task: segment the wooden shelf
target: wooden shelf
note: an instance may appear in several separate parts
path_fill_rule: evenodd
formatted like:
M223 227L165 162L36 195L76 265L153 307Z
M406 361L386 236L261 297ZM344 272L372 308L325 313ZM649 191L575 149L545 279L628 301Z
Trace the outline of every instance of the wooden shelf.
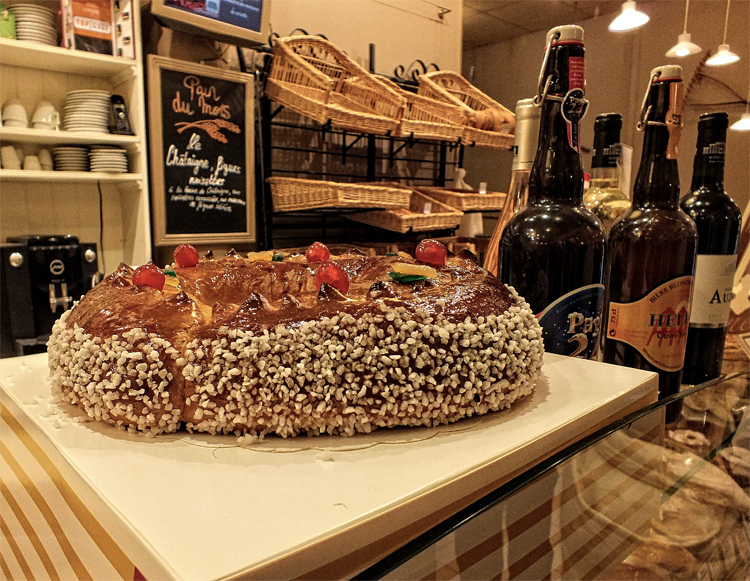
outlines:
M75 89L103 90L123 96L134 136L116 135L104 132L55 131L30 128L0 127L0 142L22 149L22 155L30 155L38 148L52 149L58 146L81 146L109 145L121 147L126 151L130 173L115 173L80 171L40 171L0 169L0 228L4 237L64 231L87 239L92 228L102 227L100 255L108 254L106 264L143 264L151 258L151 236L143 61L141 50L141 3L137 0L119 0L120 9L130 15L133 25L132 40L136 58L132 59L4 38L0 38L0 74L4 99L18 98L30 117L41 99L54 104L62 116L68 92ZM100 183L104 198L93 195ZM71 199L76 201L75 212L69 206Z
M93 172L57 171L44 171L0 169L0 179L10 181L56 182L60 183L69 182L105 182L119 184L130 184L137 185L144 177L139 173L115 173Z
M137 150L142 140L137 136L118 135L106 133L92 132L79 132L44 130L29 128L22 128L0 127L0 140L4 143L13 142L52 145L93 145L97 144L118 145L129 150Z
M64 73L82 74L93 77L109 78L129 72L136 74L136 60L87 52L4 38L0 38L0 64Z

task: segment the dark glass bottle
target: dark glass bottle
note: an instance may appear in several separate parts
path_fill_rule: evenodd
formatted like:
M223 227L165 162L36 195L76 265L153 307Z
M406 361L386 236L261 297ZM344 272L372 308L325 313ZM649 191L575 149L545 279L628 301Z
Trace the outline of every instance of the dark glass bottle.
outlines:
M540 129L536 154L529 178L528 204L525 209L513 217L503 232L499 249L500 280L516 289L528 302L538 317L543 330L545 348L548 352L593 359L598 358L603 290L604 235L600 222L582 205L584 175L579 146L579 125L587 106L585 95L583 29L577 26L561 26L549 30L536 103L541 107Z
M606 362L653 371L659 374L659 397L664 398L679 391L686 345L697 240L695 224L679 207L679 179L677 159L677 145L681 128L682 95L681 66L663 66L652 71L646 98L643 104L639 129L644 128L644 142L641 162L634 186L631 210L613 226L609 236L607 268L609 273L608 286L607 330L604 342L603 357ZM676 420L681 410L681 400L667 407L667 423Z
M682 383L695 384L719 377L721 370L730 307L741 225L741 213L738 207L724 190L724 165L728 115L720 112L701 115L698 125L698 137L690 192L681 200L681 207L695 222L698 233L698 245L693 298Z

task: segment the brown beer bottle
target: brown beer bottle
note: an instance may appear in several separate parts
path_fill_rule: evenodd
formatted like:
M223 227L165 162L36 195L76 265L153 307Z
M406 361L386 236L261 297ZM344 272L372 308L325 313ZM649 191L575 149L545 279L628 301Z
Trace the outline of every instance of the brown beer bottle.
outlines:
M638 126L644 133L642 159L634 185L632 206L629 212L614 225L610 233L607 260L609 276L608 285L607 331L604 342L603 357L606 362L653 371L659 374L659 397L664 398L679 391L684 360L690 314L697 241L696 226L679 206L679 179L677 159L677 148L682 122L682 69L678 66L661 66L652 71ZM667 406L666 422L673 422L680 414L681 400Z
M535 103L542 108L537 150L529 178L527 206L512 218L502 234L499 250L499 279L512 286L527 300L542 326L545 350L552 353L591 359L598 359L603 300L604 236L601 223L583 204L584 175L579 146L579 124L586 111L583 30L580 26L568 25L554 28L548 32L545 54Z

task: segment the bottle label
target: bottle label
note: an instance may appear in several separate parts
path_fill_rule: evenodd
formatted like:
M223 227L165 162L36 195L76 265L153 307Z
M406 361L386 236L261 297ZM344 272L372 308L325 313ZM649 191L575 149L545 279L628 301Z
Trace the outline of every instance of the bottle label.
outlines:
M568 89L571 90L575 88L580 89L581 91L585 90L585 62L584 57L569 57L568 61L569 83Z
M664 371L671 372L678 371L683 368L690 315L690 307L693 282L693 276L682 276L667 281L654 288L640 299L629 303L610 302L607 334L609 338L627 343L636 349L654 366Z
M698 255L696 263L694 291L690 322L690 327L713 328L722 328L726 326L730 312L731 302L734 297L733 290L733 282L737 259L737 255Z
M613 168L618 167L621 152L620 143L613 143L605 146L598 149L596 147L593 152L592 165L592 169L596 167L607 168Z
M714 165L721 166L723 169L725 162L725 152L726 146L725 142L715 142L706 145L701 148L700 153L702 155L704 162L708 165Z
M677 149L679 140L681 135L682 123L683 95L682 82L672 82L670 85L670 106L665 118L666 125L669 132L669 138L666 155L667 159L677 159L678 155Z
M561 107L562 115L566 122L567 128L568 143L571 148L580 153L579 124L587 110L588 102L585 98L583 90L579 88L575 88L568 91L563 100Z
M577 289L559 298L544 309L537 317L543 331L545 350L557 354L594 360L598 357L604 284L594 284Z

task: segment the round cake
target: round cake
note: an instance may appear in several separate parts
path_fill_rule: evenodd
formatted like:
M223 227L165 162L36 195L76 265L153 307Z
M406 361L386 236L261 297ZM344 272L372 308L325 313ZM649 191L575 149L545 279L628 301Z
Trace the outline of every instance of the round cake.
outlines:
M239 436L347 434L394 426L434 426L509 407L516 398L531 393L541 369L543 350L541 330L527 303L514 291L478 265L473 254L450 255L434 241L422 241L415 255L368 256L351 247L332 257L322 244L298 251L251 253L247 258L232 251L219 260L209 252L201 259L176 259L176 264L162 271L150 263L135 270L123 264L88 293L55 323L48 345L50 376L65 398L96 420L153 434L184 429L213 433L233 433Z

